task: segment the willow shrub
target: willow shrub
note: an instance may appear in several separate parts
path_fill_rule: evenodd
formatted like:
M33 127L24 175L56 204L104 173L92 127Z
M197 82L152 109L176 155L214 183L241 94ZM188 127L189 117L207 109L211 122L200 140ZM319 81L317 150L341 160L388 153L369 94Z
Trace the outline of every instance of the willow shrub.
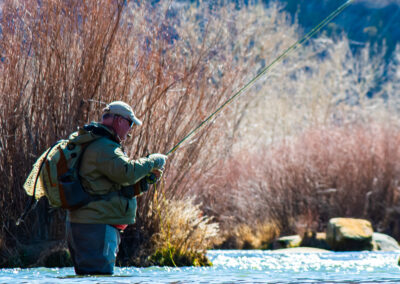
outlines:
M131 1L7 1L2 2L0 47L2 51L0 69L0 181L1 185L0 216L3 225L0 230L3 244L2 257L15 255L19 247L36 241L54 239L58 240L64 237L64 211L50 209L44 200L18 228L14 223L26 206L28 199L21 187L35 159L49 146L84 124L98 119L104 104L116 100L122 100L132 104L137 115L145 125L132 131L132 137L123 144L132 159L155 152L165 153L208 115L272 57L276 54L278 48L289 44L288 36L295 37L295 27L290 26L287 19L276 6L266 9L256 8L238 10L230 6L211 10L208 5L193 5L172 3L149 6ZM153 236L161 231L159 216L153 213L154 200L181 200L195 192L189 190L231 149L236 128L241 118L243 104L233 104L219 119L204 127L169 158L164 176L164 185L157 194L152 191L140 198L136 226L130 226L123 236L120 261L129 264L154 251L152 244ZM259 28L265 26L269 29L262 34Z
M286 139L265 148L261 151L250 155L251 159L245 161L245 165L252 168L260 179L251 181L240 178L235 180L240 187L247 188L247 200L234 199L240 204L250 206L250 213L243 210L244 218L263 218L275 222L282 234L303 233L307 230L324 231L327 223L330 218L341 216L346 217L364 218L371 221L376 231L386 232L399 239L398 210L399 195L398 186L398 177L400 168L399 159L400 153L397 146L400 138L400 129L398 125L384 125L380 124L362 125L356 124L340 127L336 126L321 128L310 129L299 135L290 139ZM231 162L243 161L243 156L250 153L238 153ZM260 166L256 168L247 162L256 163Z
M303 48L297 57L291 57L283 63L281 69L275 71L265 84L259 86L258 93L248 104L237 131L237 136L231 156L218 164L203 182L199 182L198 189L204 191L202 200L211 200L204 212L216 217L229 245L232 227L250 226L253 237L257 239L260 224L269 224L281 234L303 233L308 230L320 231L324 229L329 218L341 216L371 219L376 231L389 233L400 240L398 199L398 143L400 118L398 113L399 52L395 53L391 63L385 66L383 58L384 51L371 59L371 46L367 46L358 53L354 54L347 39L343 36L334 41L321 36ZM236 245L245 242L242 236L236 236Z
M28 243L37 240L61 239L64 235L64 212L57 210L50 212L46 203L42 202L21 227L15 227L15 221L25 208L28 199L21 186L37 156L57 140L65 137L76 128L92 120L97 120L104 103L116 100L123 100L133 105L137 114L144 122L144 127L133 130L133 138L124 145L132 157L139 157L154 152L164 152L181 138L203 117L203 113L211 106L218 104L231 89L236 74L230 73L218 75L219 86L207 83L213 78L214 69L208 66L214 61L220 61L221 47L208 44L217 41L216 35L207 31L191 30L186 33L198 36L192 38L177 29L179 38L174 39L167 28L175 29L174 19L167 18L168 7L161 6L153 10L145 5L128 4L124 1L97 1L71 2L55 1L27 2L5 1L3 5L1 26L2 32L1 41L2 59L0 80L1 84L1 153L1 202L2 236L9 241L8 246L9 250L22 242ZM185 170L201 165L197 160L198 150L211 135L210 131L201 133L197 138L197 143L181 151L174 159L170 159L169 167L175 168L175 181L183 178ZM142 198L137 223L143 226L141 219L145 219L149 200ZM168 198L173 198L180 189L179 184L168 191Z
M212 195L214 201L204 208L207 215L215 216L215 221L219 222L222 232L224 248L262 248L275 237L280 235L303 234L308 231L320 232L325 230L329 218L340 217L364 218L371 221L375 231L386 233L398 239L400 238L399 211L399 195L400 153L398 147L400 136L400 125L393 123L352 124L340 126L330 126L310 128L295 136L278 140L263 147L250 150L246 149L236 152L228 159L215 167L215 176L221 175L221 168L228 178L224 180L207 180L213 184L213 188L204 189L205 199Z

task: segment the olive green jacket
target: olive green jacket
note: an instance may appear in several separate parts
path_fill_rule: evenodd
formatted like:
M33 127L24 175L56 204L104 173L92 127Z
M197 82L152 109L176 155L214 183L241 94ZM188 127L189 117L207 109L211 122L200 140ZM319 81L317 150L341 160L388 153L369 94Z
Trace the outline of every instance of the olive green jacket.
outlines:
M93 195L103 195L106 197L100 200L94 201L76 210L69 211L69 221L74 223L105 224L133 224L135 221L136 209L137 205L135 197L131 198L127 198L121 195L121 187L135 184L153 170L154 162L148 158L141 158L137 160L132 160L124 153L122 148L115 138L115 133L107 127L98 123L92 122L89 126L94 127L109 135L96 135L94 131L88 131L82 128L70 135L69 140L74 143L79 144L91 142L87 147L82 157L80 165L79 173L82 185L87 192Z

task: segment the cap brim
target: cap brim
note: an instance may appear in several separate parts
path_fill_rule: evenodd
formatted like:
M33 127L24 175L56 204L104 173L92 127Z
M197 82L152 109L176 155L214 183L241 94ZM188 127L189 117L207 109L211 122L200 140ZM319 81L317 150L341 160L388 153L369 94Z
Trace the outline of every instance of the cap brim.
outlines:
M142 125L142 121L141 121L135 117L134 116L132 120L136 125L141 126Z

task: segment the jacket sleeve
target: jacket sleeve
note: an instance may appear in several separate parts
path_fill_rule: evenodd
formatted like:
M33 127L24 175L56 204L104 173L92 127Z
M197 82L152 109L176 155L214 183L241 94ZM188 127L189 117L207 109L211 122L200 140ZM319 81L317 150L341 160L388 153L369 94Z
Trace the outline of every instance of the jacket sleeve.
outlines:
M112 144L108 144L102 151L97 153L97 157L96 161L97 165L97 170L108 178L112 181L119 184L135 184L149 173L153 169L154 163L153 161L147 158L141 158L137 160L132 160L123 152L121 148Z

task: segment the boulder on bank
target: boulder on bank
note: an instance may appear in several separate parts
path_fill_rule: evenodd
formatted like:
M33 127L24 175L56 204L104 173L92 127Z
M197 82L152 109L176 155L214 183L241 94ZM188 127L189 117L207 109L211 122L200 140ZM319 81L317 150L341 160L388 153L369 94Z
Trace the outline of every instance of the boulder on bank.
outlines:
M400 250L400 247L397 241L393 238L385 234L374 232L376 233L373 233L372 239L375 246L375 250L382 251L395 251Z
M335 251L352 251L373 250L373 241L372 243L373 229L371 223L368 221L363 219L345 218L333 218L328 222L326 237L328 245Z
M273 250L277 249L290 248L299 247L301 243L302 239L299 235L291 235L293 236L289 236L281 237L275 240L270 244L269 249L273 249Z
M322 249L327 250L331 250L330 246L329 245L326 240L326 233L324 232L319 232L307 231L306 233L305 231L303 238L301 242L300 247L310 247Z

